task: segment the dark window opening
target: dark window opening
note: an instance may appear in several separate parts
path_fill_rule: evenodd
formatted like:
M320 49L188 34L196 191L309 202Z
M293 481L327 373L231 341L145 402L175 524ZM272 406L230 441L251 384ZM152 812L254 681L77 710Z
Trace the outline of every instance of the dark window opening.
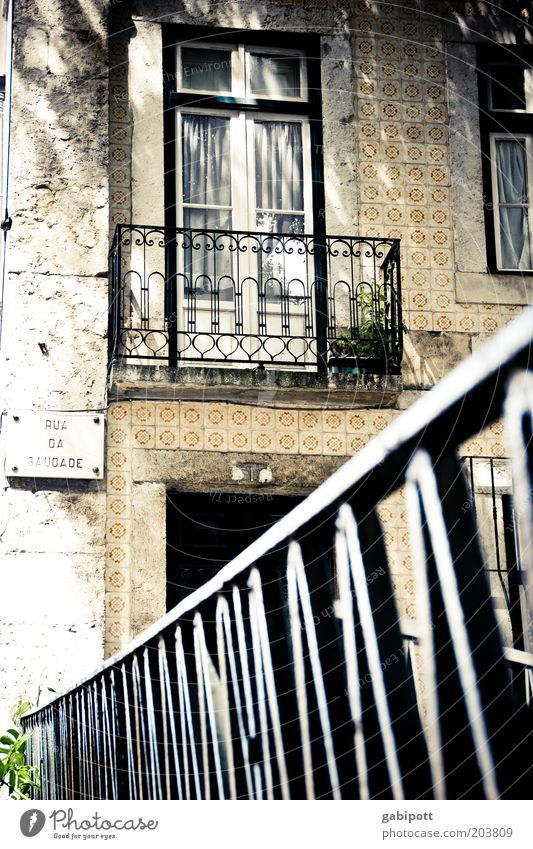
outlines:
M274 495L263 493L226 493L216 492L205 494L183 493L167 493L167 611L215 575L225 564L229 562L300 502L303 497ZM286 554L285 549L279 553L280 565Z

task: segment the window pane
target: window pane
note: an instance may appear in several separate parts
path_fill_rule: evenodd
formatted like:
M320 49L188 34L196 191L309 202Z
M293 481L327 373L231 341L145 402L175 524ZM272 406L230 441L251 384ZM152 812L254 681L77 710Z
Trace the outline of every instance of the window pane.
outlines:
M507 65L495 65L489 66L491 97L491 108L505 110L525 109L526 105L524 75L524 68L517 64L509 64Z
M232 276L232 262L231 249L233 245L232 238L209 233L193 232L203 230L230 231L232 226L231 214L230 210L190 209L184 208L184 227L193 230L191 235L185 234L183 238L184 256L185 291L188 297L207 301L216 293L221 301L229 301L233 300L234 286Z
M513 140L496 140L496 164L498 179L498 197L500 203L527 203L527 174L525 150L520 142Z
M259 211L256 216L256 229L261 232L270 233L294 234L296 235L304 233L304 219L303 215L284 214Z
M528 211L527 207L500 207L500 231L502 268L522 270L531 269L531 247L529 231Z
M277 121L255 122L256 201L257 210L303 210L303 174L302 129L300 124Z
M231 205L230 119L197 115L183 115L182 141L183 151L183 202L208 206L213 205Z
M496 160L500 229L501 262L504 269L531 269L531 247L529 229L526 151L521 143L516 140L496 140Z
M216 92L231 91L232 86L231 71L231 51L219 50L211 50L196 48L182 47L181 53L182 61L182 88L190 90L203 90Z
M264 285L267 302L279 300L282 295L289 295L297 300L304 298L307 292L307 277L309 269L309 257L302 241L292 237L304 232L304 216L287 215L259 212L256 217L256 229L265 233L286 234L281 239L277 236L271 239L267 237L261 239L261 259L260 274Z
M300 81L300 59L294 57L272 56L256 54L250 54L250 79L251 93L275 98L282 97L297 97L301 96Z

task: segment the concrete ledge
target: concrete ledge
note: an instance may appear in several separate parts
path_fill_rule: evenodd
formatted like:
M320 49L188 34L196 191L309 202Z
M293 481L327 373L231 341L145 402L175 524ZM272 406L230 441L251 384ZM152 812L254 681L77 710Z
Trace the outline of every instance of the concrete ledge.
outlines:
M112 368L109 395L110 402L130 399L228 401L260 406L265 405L282 408L292 406L311 408L330 407L342 408L393 407L402 389L402 377L397 375L320 374L304 371L209 367L205 366L171 368L161 365L119 365Z
M533 303L533 275L529 273L494 273L456 272L456 299L460 303L503 304L524 306Z

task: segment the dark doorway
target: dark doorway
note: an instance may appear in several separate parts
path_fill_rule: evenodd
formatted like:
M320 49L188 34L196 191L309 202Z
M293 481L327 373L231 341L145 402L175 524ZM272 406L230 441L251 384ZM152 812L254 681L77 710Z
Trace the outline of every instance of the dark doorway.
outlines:
M167 497L167 611L211 578L224 565L232 559L301 501L303 496L283 496L260 493L211 493L205 494L168 492Z

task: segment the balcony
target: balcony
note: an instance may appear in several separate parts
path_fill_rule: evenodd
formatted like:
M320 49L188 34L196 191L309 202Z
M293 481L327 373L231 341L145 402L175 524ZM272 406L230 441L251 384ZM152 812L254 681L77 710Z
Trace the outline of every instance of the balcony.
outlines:
M133 362L171 366L266 367L325 373L326 369L363 374L399 374L402 357L402 330L399 240L356 237L181 229L131 225L117 225L110 255L111 294L110 311L110 363L115 364Z
M401 416L306 499L218 573L91 676L24 717L30 763L41 768L42 783L35 799L293 799L297 798L404 799L528 798L533 765L530 745L533 666L531 649L533 504L531 451L533 410L533 311L527 311ZM488 499L489 517L494 496L510 491L519 540L509 566L518 571L527 613L527 651L518 640L504 647L498 626L482 545L480 494ZM405 526L412 554L417 626L407 631L399 613L401 601L380 510L390 497L405 489ZM499 479L500 460L475 467L475 458L460 459L461 444L504 415L512 476ZM494 544L506 534L508 521L494 517ZM273 567L272 552L284 553L284 568Z

